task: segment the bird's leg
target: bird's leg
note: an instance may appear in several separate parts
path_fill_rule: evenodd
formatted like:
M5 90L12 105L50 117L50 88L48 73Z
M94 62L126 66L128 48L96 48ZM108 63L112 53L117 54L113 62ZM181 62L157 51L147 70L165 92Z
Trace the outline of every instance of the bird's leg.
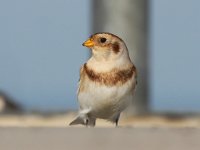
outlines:
M85 116L84 123L84 125L87 127L94 127L96 122L96 118L92 117L88 114Z
M117 128L118 126L118 122L120 117L120 113L119 113L116 118L115 120L115 124Z
M96 118L92 118L94 119L91 119L90 126L93 127L95 126L96 122Z
M96 122L96 118L90 118L89 120L88 118L87 127L94 127Z
M89 120L87 118L85 122L86 127L88 127Z

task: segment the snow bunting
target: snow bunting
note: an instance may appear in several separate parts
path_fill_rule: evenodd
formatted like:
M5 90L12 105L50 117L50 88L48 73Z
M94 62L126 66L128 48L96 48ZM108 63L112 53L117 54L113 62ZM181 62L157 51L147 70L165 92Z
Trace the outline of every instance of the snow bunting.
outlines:
M90 59L81 67L80 72L80 78L78 92L78 101L80 106L78 115L75 120L73 120L69 125L82 124L88 126L95 126L96 119L99 118L108 120L118 125L118 121L121 113L130 103L133 99L134 90L136 86L136 68L129 58L128 50L125 44L122 39L115 35L110 33L97 33L93 35L87 40L82 45L91 49L92 55Z

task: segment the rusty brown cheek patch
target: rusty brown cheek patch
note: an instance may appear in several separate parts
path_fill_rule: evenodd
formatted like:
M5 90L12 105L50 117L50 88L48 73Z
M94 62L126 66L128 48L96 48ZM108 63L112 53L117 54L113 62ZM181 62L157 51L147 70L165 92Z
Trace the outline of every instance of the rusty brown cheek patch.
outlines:
M112 48L115 54L116 53L117 54L120 50L119 42L118 44L117 42L113 44L112 47Z
M84 68L83 68L85 73L89 79L95 82L108 86L121 85L125 83L136 73L136 69L135 66L133 66L130 68L126 70L122 70L118 71L115 69L107 73L97 73L87 67L87 64L84 64Z

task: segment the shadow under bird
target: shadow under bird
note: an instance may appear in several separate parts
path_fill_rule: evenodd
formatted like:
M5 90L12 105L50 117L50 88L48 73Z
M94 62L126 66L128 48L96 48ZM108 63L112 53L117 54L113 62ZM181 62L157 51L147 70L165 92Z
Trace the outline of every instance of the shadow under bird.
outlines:
M78 115L75 120L70 123L70 125L82 124L88 126L95 126L96 119L99 118L107 120L112 122L118 125L118 121L121 113L126 107L128 107L133 99L135 88L137 83L136 78L137 74L136 72L136 68L130 59L127 47L122 39L115 35L110 33L97 33L93 35L87 40L82 45L91 49L92 54L89 60L81 67L80 72L80 78L78 92L78 101L80 106Z

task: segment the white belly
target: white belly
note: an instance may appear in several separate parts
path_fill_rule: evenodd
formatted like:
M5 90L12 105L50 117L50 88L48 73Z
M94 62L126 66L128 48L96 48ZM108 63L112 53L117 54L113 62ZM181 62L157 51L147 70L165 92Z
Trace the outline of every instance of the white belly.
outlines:
M84 91L83 91L78 94L78 98L80 106L80 111L83 111L90 112L94 117L108 119L113 117L125 109L132 99L133 98L133 94L134 78L120 86L113 86L111 87L100 85L97 83L90 81L85 82Z

